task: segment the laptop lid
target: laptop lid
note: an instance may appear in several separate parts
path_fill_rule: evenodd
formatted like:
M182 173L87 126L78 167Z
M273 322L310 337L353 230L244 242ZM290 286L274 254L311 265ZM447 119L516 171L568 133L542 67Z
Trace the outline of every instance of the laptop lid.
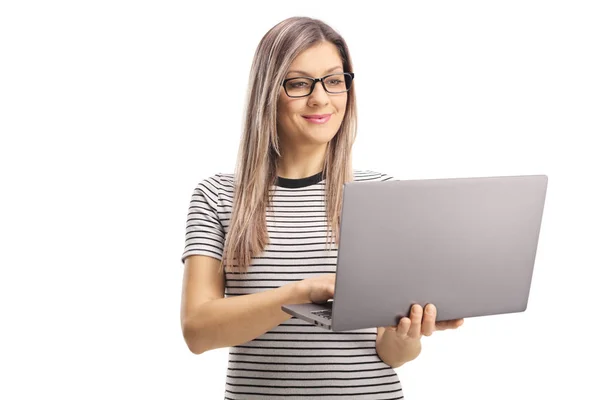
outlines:
M434 303L437 307L439 320L525 311L527 306L547 186L547 175L412 180L375 182L348 182L344 187L337 271L332 323L333 330L351 330L369 327L397 325L401 317L408 315L412 304Z

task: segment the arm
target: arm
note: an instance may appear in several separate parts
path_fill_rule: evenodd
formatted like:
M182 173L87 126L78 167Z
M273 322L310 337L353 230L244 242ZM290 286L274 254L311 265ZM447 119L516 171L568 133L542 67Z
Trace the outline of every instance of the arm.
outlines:
M195 254L186 259L183 285L181 309L181 324L184 338L189 349L196 355L212 349L232 346L247 342L263 334L291 317L291 316L280 309L283 304L304 303L310 302L307 292L299 281L274 289L254 294L224 298L224 274L219 271L220 261L214 258Z

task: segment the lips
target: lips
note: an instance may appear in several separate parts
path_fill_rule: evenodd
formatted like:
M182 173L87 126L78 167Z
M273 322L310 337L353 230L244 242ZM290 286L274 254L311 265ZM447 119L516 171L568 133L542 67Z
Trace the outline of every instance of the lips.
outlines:
M315 114L311 115L303 115L302 117L308 121L310 122L317 123L323 123L327 122L330 118L332 114Z

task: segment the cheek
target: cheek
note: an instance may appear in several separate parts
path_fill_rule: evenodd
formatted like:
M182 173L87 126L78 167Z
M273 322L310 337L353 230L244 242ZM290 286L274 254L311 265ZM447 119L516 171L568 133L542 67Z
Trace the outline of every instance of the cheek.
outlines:
M336 108L339 116L343 117L345 113L347 103L347 99L345 97L344 99L340 99L336 104Z
M278 106L278 117L282 120L290 121L294 120L296 116L300 113L301 109L296 102L287 100L289 101L281 101Z

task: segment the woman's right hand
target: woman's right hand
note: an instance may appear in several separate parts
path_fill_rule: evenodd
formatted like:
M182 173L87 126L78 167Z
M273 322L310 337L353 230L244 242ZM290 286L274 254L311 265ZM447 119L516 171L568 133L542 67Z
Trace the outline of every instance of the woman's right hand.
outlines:
M331 273L329 274L324 274L309 278L296 282L296 283L304 295L307 302L318 303L324 303L333 298L335 285L336 273Z

